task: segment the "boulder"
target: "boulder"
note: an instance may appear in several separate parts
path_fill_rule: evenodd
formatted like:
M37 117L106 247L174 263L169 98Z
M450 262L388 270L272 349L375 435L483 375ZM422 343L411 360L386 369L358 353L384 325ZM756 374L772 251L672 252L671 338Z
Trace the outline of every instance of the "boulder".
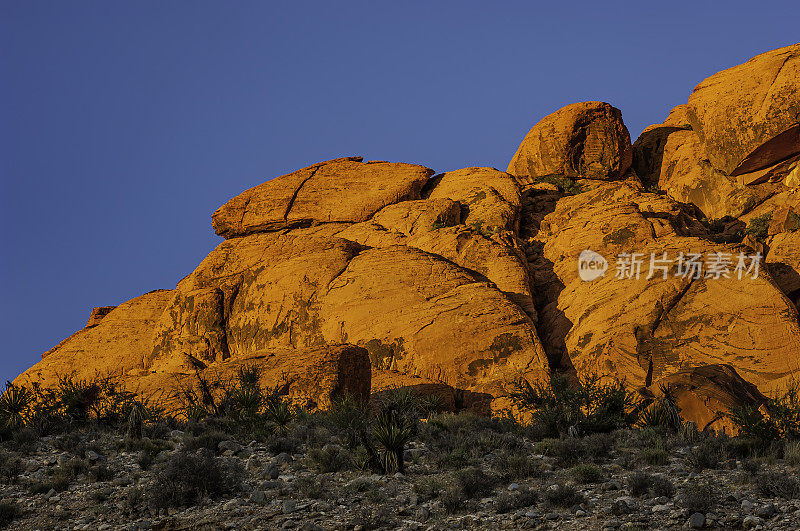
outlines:
M792 232L800 229L800 216L790 207L785 206L776 209L773 214L769 225L768 232L769 236L785 232Z
M622 120L621 112L607 103L599 102L582 102L566 106L540 120L528 133L510 162L507 171L518 178L523 183L531 183L538 177L555 174L563 175L575 179L580 178L604 180L621 178L631 165L632 155L629 132Z
M738 430L727 415L738 408L747 407L758 409L768 400L755 386L743 379L730 364L711 364L678 371L660 379L651 386L650 390L657 396L668 390L675 399L683 417L692 419L701 431L709 429L735 434Z
M396 202L420 198L420 191L434 171L422 166L402 163L374 162L363 163L361 157L349 157L319 163L273 179L239 194L220 207L212 216L213 226L217 234L229 238L258 232L273 231L291 227L307 226L316 223L365 221L382 208Z
M460 202L462 210L462 223L481 232L495 233L502 230L518 231L519 213L521 202L519 189L513 177L507 173L491 168L478 168L472 167L449 172L436 177L432 180L433 188L429 195L429 199L448 199Z
M793 232L781 232L770 239L768 252L766 256L766 262L770 273L780 289L796 303L800 298L800 231Z
M796 83L800 75L800 43L759 55L740 65L718 72L697 85L688 100L688 117L694 131L698 134L711 163L717 169L733 176L765 168L800 152L800 84Z
M656 182L659 189L664 190L668 196L678 201L696 205L709 219L717 219L727 216L738 217L772 193L774 187L764 186L754 188L740 184L737 180L714 168L707 160L698 136L693 130L673 130L665 138L661 153L661 163L649 179Z
M540 331L550 359L569 357L562 365L572 365L579 374L596 374L624 378L632 386L649 385L661 378L690 367L725 363L733 365L742 376L766 393L776 381L799 369L793 347L800 343L797 311L782 295L762 267L757 279L750 275L695 279L676 276L679 253L701 253L703 263L719 251L733 261L729 269L733 274L737 257L746 248L712 243L681 205L659 195L642 193L628 183L597 183L592 190L559 200L553 212L545 217L534 240L543 245L543 257L562 286L540 311ZM609 262L607 274L587 283L578 276L578 255L588 249L600 254ZM641 278L615 278L620 263L634 263L620 254L642 253ZM658 268L648 280L650 257L662 258L665 251L669 257L666 279Z

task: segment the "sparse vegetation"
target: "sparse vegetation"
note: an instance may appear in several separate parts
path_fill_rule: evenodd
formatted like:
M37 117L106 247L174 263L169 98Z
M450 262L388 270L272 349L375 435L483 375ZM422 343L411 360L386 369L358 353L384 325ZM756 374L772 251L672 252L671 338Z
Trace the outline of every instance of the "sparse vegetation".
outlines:
M766 213L762 215L752 218L748 224L747 228L745 229L745 233L760 241L765 241L768 236L768 231L772 218L772 213Z

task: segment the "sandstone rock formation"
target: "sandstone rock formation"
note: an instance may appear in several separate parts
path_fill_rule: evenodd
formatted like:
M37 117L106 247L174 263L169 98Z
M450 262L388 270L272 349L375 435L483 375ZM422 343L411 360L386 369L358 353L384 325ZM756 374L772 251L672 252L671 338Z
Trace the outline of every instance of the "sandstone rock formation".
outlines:
M544 117L526 135L506 171L475 167L440 173L415 164L367 162L356 156L318 163L251 188L224 203L212 216L214 231L225 238L175 289L152 292L115 307L95 308L85 328L57 345L16 381L52 385L62 373L89 379L97 373L119 373L125 386L143 393L169 391L193 384L198 374L232 374L246 362L262 366L264 385L286 384L293 401L323 409L344 392L363 397L397 385L440 395L451 409L487 412L508 406L507 386L519 378L543 382L553 373L623 379L630 388L652 394L668 383L675 391L686 418L715 429L732 428L723 413L734 406L759 404L766 395L786 385L800 368L797 302L800 298L800 128L797 73L800 44L762 55L707 79L661 123L648 127L632 146L620 110L601 102L575 103ZM579 274L578 259L587 249L608 261L606 273L588 281ZM680 269L677 259L694 256L706 268L697 276ZM718 274L709 274L708 263L715 261ZM754 253L764 259L754 271Z
M574 178L598 179L602 180L619 178L630 168L632 156L629 133L622 120L621 112L607 103L599 102L583 102L569 105L545 117L530 130L509 164L508 172L522 179L553 174L559 174Z

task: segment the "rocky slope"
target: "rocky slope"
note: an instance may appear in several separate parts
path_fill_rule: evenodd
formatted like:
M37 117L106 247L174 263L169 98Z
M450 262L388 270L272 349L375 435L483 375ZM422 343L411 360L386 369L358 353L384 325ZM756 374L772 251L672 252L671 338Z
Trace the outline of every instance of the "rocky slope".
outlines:
M800 296L800 164L800 44L759 55L746 63L715 74L697 86L686 103L673 109L664 123L648 127L632 145L620 111L603 102L574 103L544 118L529 131L505 172L490 168L467 168L440 174L418 165L345 158L319 163L268 181L230 199L213 214L213 228L225 240L172 290L153 291L114 308L95 308L86 326L55 347L14 383L53 384L59 376L74 371L81 379L108 372L122 375L125 386L144 392L175 389L205 369L227 371L245 360L259 360L271 386L285 378L286 366L300 366L306 380L336 382L336 393L362 393L392 385L419 386L485 397L496 411L505 408L508 385L519 378L542 382L555 371L581 379L591 374L622 379L647 397L668 382L677 386L685 414L703 426L726 427L720 409L754 401L788 384L800 363L797 303ZM682 274L675 259L681 254L728 260L726 274ZM578 259L584 249L601 254L609 263L605 275L588 282L579 276ZM297 399L322 405L330 402L332 388L321 385L311 393L297 389ZM758 273L736 270L739 255L750 257L757 249L766 255ZM615 267L631 255L643 259L639 278ZM666 254L673 262L649 276L650 259ZM769 231L742 240L744 228L767 222Z

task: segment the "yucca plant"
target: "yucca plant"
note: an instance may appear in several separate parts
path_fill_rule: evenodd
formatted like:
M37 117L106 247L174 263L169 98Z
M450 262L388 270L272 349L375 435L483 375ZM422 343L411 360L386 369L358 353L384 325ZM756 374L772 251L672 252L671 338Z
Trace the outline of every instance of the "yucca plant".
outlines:
M393 410L384 410L377 416L374 435L382 466L385 473L404 472L404 453L405 447L412 437L413 431L411 422L404 416Z
M56 390L56 395L58 402L64 413L71 420L77 422L87 422L91 413L98 403L101 397L102 390L99 384L83 380L77 380L71 375L60 377Z
M25 386L16 386L7 381L5 390L0 398L0 426L13 430L24 426L29 418L34 396Z
M283 435L287 435L289 427L294 419L295 415L290 405L283 401L271 404L266 408L264 416L269 423L278 431Z
M673 432L679 432L683 427L683 421L680 415L680 408L677 403L672 387L665 385L660 387L661 395L656 398L646 407L640 412L637 426L641 428L649 427L654 428L661 427Z

